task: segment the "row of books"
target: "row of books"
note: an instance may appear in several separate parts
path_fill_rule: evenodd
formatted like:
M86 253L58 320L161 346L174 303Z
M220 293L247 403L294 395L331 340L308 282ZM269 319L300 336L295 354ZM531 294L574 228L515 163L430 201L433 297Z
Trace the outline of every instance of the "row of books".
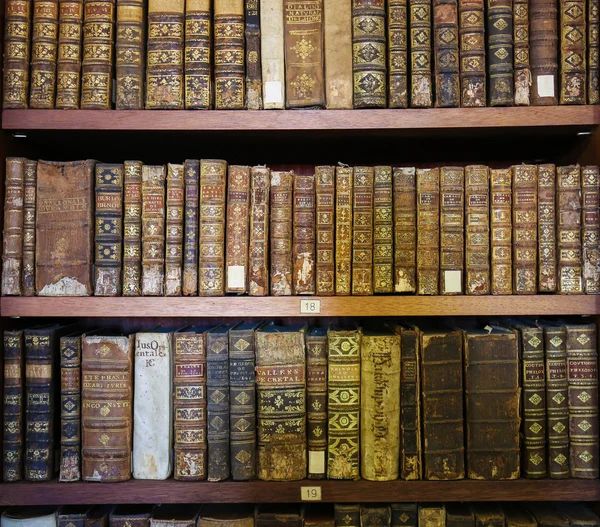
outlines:
M477 165L430 168L378 166L323 166L300 168L302 173L228 164L222 160L186 160L183 164L145 165L139 160L110 165L93 161L54 162L7 158L2 283L2 295L95 296L221 296L227 293L254 295L363 295L398 293L428 295L534 294L539 293L579 294L600 292L599 166L518 165L500 169Z
M121 481L135 479L239 480L291 481L305 479L429 480L545 478L599 478L597 339L596 325L501 319L485 325L462 319L462 330L424 321L359 329L289 327L266 323L233 323L212 328L188 327L175 330L157 328L130 335L76 330L72 327L56 325L5 331L4 481L26 480L46 481L54 478L54 422L61 422L60 481Z
M3 108L122 109L195 109L372 108L513 106L600 103L598 0L423 0L322 0L216 0L174 1L144 0L6 0Z

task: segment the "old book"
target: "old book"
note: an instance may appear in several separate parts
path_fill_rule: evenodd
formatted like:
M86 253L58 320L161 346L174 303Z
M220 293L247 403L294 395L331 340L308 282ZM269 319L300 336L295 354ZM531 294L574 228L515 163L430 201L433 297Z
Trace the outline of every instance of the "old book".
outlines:
M335 527L360 527L360 504L345 504L347 503L340 504L336 503L334 506L334 517Z
M47 506L35 508L29 507L9 507L2 513L1 520L1 527L57 527L57 507Z
M465 252L466 280L465 285L466 295L485 295L490 293L489 234L489 170L487 166L479 165L465 166L465 221L466 229Z
M22 291L21 277L23 261L24 196L25 158L17 157L8 157L6 161L4 207L3 249L2 262L2 296L21 295Z
M80 103L81 55L83 12L83 0L64 0L59 2L59 22L56 79L56 109L78 109Z
M37 161L25 159L23 213L23 243L22 282L22 292L23 296L33 296L35 293L35 257L36 241L35 237L36 233L36 211Z
M364 479L374 481L388 481L398 479L399 459L400 412L400 336L390 329L373 331L365 330L362 335L361 350L361 370L360 374L361 384L361 475Z
M524 505L528 512L533 515L539 527L569 527L569 523L568 519L557 511L551 503L526 502Z
M45 1L39 0L33 0L33 12L31 50L31 81L29 101L29 107L33 109L53 109L55 104L58 33L59 5L58 0Z
M512 173L510 169L490 169L490 209L491 277L491 293L498 295L512 294L513 290L512 269L513 264L512 237Z
M460 167L440 167L440 287L440 291L442 295L463 294L464 261L464 169Z
M505 524L505 519L504 514L499 504L495 502L476 502L471 505L473 509L475 517L475 527L503 527Z
M487 0L487 49L489 80L489 106L512 106L514 102L513 31L513 11L512 0Z
M596 294L600 293L600 269L597 264L600 260L600 228L599 209L600 201L599 197L600 173L598 166L584 166L581 168L582 190L582 231L581 235L582 241L582 267L584 292L587 294Z
M250 207L250 221L248 261L248 272L249 280L248 291L251 296L267 296L269 292L269 230L270 216L269 212L271 171L268 167L257 166L251 168Z
M184 228L183 251L183 267L182 290L183 296L196 296L198 291L198 254L199 224L199 204L200 164L199 160L187 159L184 163L184 183L185 187L184 208Z
M484 9L485 0L459 0L460 56L461 102L462 107L479 107L486 106L487 97L486 83Z
M433 105L432 60L432 3L428 0L408 0L409 7L410 61L411 65L410 72L410 107L421 107L428 108Z
M596 513L588 506L581 503L556 502L551 505L552 507L568 519L570 526L585 527L597 527L600 523L600 519Z
M353 63L353 108L385 108L387 99L386 56L385 13L385 0L353 0L352 7L353 28L352 35Z
M184 202L185 198L184 165L168 163L167 169L166 211L165 262L165 296L181 296L182 292L183 241L184 231Z
M305 527L335 527L334 510L332 504L308 504L304 509L304 523Z
M464 463L463 410L462 341L460 331L426 330L419 332L421 359L422 412L423 434L423 477L427 480L450 480L463 479L465 474Z
M69 505L60 507L57 519L57 527L68 527L70 524L74 527L85 527L85 522L88 514L91 508L89 505Z
M110 515L115 508L114 506L110 505L96 505L91 508L86 517L85 523L85 527L109 527L109 523Z
M587 104L600 104L600 44L597 36L600 30L600 2L597 0L590 0L587 4L587 59L586 63L587 67Z
M223 296L225 287L224 271L226 192L227 162L220 160L203 159L200 163L200 191L199 250L199 296Z
M335 295L351 295L352 267L353 214L353 193L354 169L350 167L338 166L336 170L335 197L335 290Z
M285 50L284 41L284 9L283 0L260 0L261 54L262 80L263 86L263 103L264 109L285 109L285 64L284 54Z
M166 171L164 165L143 165L142 170L142 209L141 213L142 231L142 280L141 295L146 296L162 296L164 292L165 260L165 191Z
M417 527L418 523L418 503L390 503L391 513L391 527Z
M417 233L416 228L417 220L416 209L416 169L412 167L393 167L393 176L394 208L393 210L394 222L394 291L398 293L416 293L416 261Z
M418 523L419 527L445 527L446 523L446 513L445 506L441 504L430 503L426 505L421 503L418 507Z
M505 527L537 527L537 523L535 519L525 508L518 504L508 503L510 504L502 504L502 508L505 518Z
M196 527L202 506L195 504L188 505L172 504L161 504L153 511L150 520L150 527Z
M96 332L82 335L82 418L81 422L82 442L82 480L87 481L124 481L131 478L133 411L133 368L134 336L112 335L108 332Z
M389 527L391 522L391 511L389 505L379 504L365 504L360 506L360 521L362 526L383 527Z
M568 166L557 167L557 216L558 290L558 294L583 294L582 248L581 237L581 214L582 206L580 169L579 165L570 165Z
M352 41L352 0L323 0L324 24L325 91L326 103L326 109L353 109L353 64Z
M458 0L434 0L433 5L433 18L435 65L435 91L436 95L435 106L440 107L460 107L459 56Z
M246 98L246 107L250 110L259 110L263 109L262 79L261 58L261 40L259 7L259 0L245 0L245 52L246 76L245 80Z
M151 519L156 507L152 505L117 505L111 512L109 518L109 527L126 527L129 525L132 527L150 527Z
M565 0L560 3L560 32L561 36L560 43L560 104L586 104L587 100L586 91L587 86L586 71L586 43L587 39L586 28L586 2L579 0Z
M35 275L36 285L37 296L87 296L92 294L93 231L93 186L95 161L89 160L69 162L53 162L39 160L37 167L37 190Z
M212 105L212 97L213 89L211 77L212 71L211 57L212 17L210 0L188 0L185 4L185 31L184 54L184 71L185 109L210 109Z
M23 330L4 330L3 334L4 356L3 401L3 454L2 461L4 482L20 481L23 477L24 423L24 375L25 371L24 364L25 359L23 334Z
M310 295L315 293L315 262L316 258L315 249L315 211L316 199L314 175L295 175L293 186L293 250L292 255L293 261L292 289L294 294Z
M215 93L215 109L245 109L245 67L244 32L244 0L214 0L214 71Z
M316 192L316 224L315 228L316 248L316 294L322 296L335 295L335 166L315 166Z
M146 75L146 90L145 109L183 109L184 105L184 21L185 15L184 0L148 0L148 29Z
M5 6L4 47L3 78L3 109L28 109L29 93L29 68L32 0L6 0Z
M531 104L536 106L543 105L558 105L557 85L558 63L558 29L557 2L550 0L530 0L529 8L530 18L530 58L532 79Z
M227 505L211 505L204 506L197 524L198 527L254 527L255 523L255 508L250 505L245 505L241 506L237 505L233 508Z
M288 296L292 294L293 259L292 248L293 225L292 218L293 186L294 176L293 172L286 172L272 171L271 175L270 190L270 261L270 291L272 296Z
M556 221L556 170L554 164L540 164L538 170L538 293L555 293L557 280Z
M417 294L424 295L437 295L439 291L439 280L440 260L439 256L440 242L439 228L440 216L440 172L438 168L417 169L416 173L417 201L417 248L416 260L417 280Z
M308 479L325 479L326 475L327 427L327 357L328 353L327 330L323 328L313 328L308 333L306 338L307 356L307 413Z
M408 79L408 4L407 0L388 0L387 5L387 32L388 60L387 64L388 72L388 104L389 108L408 108L408 91L407 93Z
M466 503L450 503L446 505L446 527L475 527L475 518L472 508Z
M537 218L538 198L537 169L536 165L516 165L512 167L513 201L513 288L514 294L535 294L537 290L537 237L538 231Z
M272 504L270 505L260 505L255 512L255 523L256 527L280 527L285 525L287 527L304 527L304 517L303 509L300 505L294 504ZM243 527L251 527L244 524Z
M374 167L358 166L354 168L353 197L353 218L352 241L352 295L373 295L373 240L374 184Z
M394 289L393 267L394 263L393 258L394 254L393 245L393 199L392 166L374 166L374 182L373 201L374 205L373 232L373 293L392 293Z
M146 35L145 31L146 9L144 0L117 0L115 60L116 64L116 90L115 105L116 109L140 110L144 108L144 76Z
M226 283L225 292L242 294L248 291L248 264L250 189L250 166L231 165L228 170L227 203L226 252L225 268L226 272Z
M143 162L139 161L124 161L124 200L123 239L123 296L141 296L142 262L142 183Z
M530 106L531 81L529 32L529 0L514 0L512 8L513 22L514 69L514 104L518 106Z
M120 296L122 291L122 271L123 207L124 164L111 164L97 163L95 169L95 252L94 275L94 295L99 296Z
M256 332L256 378L258 421L258 479L269 481L291 481L304 479L307 475L306 416L306 383L305 326L290 326L284 327L270 324ZM283 400L283 404L275 403Z

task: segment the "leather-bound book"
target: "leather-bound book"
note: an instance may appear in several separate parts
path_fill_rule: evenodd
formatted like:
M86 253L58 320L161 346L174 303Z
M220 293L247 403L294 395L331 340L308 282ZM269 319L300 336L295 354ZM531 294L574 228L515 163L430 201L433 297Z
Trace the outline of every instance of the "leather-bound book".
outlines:
M491 270L491 293L497 295L507 295L513 293L512 278L512 254L512 173L510 169L490 169L490 200L491 208L490 212Z
M336 167L335 202L335 219L336 223L335 238L335 295L351 295L352 271L353 207L353 193L354 169L350 167L341 167Z
M225 292L243 294L247 292L248 284L248 260L249 230L250 166L230 165L228 171L227 200L226 253L225 267L226 271L226 283Z
M421 107L428 108L433 105L432 60L432 4L430 0L408 0L409 8L410 61L411 65L410 72L410 108Z
M83 12L83 0L64 0L59 2L59 23L56 80L57 89L56 94L56 109L78 109L80 103L81 55Z
M335 527L360 527L360 504L345 504L334 504L334 517Z
M123 228L123 200L124 168L122 164L111 164L97 163L95 169L95 195L96 199L95 214L95 253L94 276L94 295L99 296L120 296L122 289L122 250Z
M325 89L326 103L326 109L353 109L353 61L352 38L352 0L323 0L324 22Z
M284 42L284 9L283 0L260 0L261 59L263 90L263 103L264 109L283 109L285 105L285 64L284 53L285 49Z
M484 9L485 0L459 0L460 66L461 92L461 107L479 107L486 106L486 83Z
M361 332L356 329L333 329L328 330L328 389L327 402L328 424L327 473L328 479L343 479L356 480L360 478L359 426L360 418L360 398Z
M442 295L463 294L464 263L464 169L460 167L440 167L440 291Z
M108 332L82 334L82 480L98 482L124 481L131 478L132 437L133 421L133 368L134 336L112 335Z
M244 0L214 0L214 71L215 93L215 109L245 109L245 54L244 31Z
M400 350L401 336L387 328L374 331L365 330L362 335L361 352L361 443L361 475L364 479L374 481L388 481L398 479L399 467L400 403Z
M315 295L315 262L316 258L315 247L315 209L316 199L314 175L295 175L294 180L293 203L293 269L292 284L293 294Z
M361 525L373 527L389 527L391 523L391 511L389 505L379 504L365 504L360 506L360 517Z
M394 292L399 293L416 293L416 240L417 236L416 225L417 221L416 190L416 169L412 167L394 167L393 174L394 209L393 208L394 222Z
M124 200L123 239L123 296L141 296L142 292L141 284L142 274L142 181L143 163L139 161L124 161Z
M421 373L423 440L423 477L427 480L452 480L463 479L465 475L464 462L463 409L462 339L460 331L426 330L419 333L421 356Z
M473 509L475 517L475 527L501 527L505 526L505 519L503 511L498 503L494 502L476 502L471 505Z
M36 245L35 268L36 292L38 296L87 296L92 294L93 230L94 221L93 188L95 161L89 160L69 162L52 162L39 160L37 166Z
M3 296L22 294L21 278L23 261L23 247L24 239L23 235L24 221L24 184L26 159L19 157L10 157L6 159L5 182L4 209L3 245L2 266L2 286L1 290Z
M418 505L418 525L421 527L445 527L446 523L446 510L443 504L430 503L426 505L422 504Z
M559 294L583 294L583 285L581 227L582 223L581 216L582 206L580 168L578 164L567 166L557 167L557 243L558 265L557 273Z
M1 527L57 527L57 507L47 506L34 508L30 507L9 507L1 514Z
M292 252L292 240L293 232L292 211L294 174L290 172L271 171L270 194L270 290L272 296L288 296L292 294L293 259Z
M393 268L394 264L393 235L393 199L392 166L375 166L374 171L374 188L373 195L374 199L373 242L373 293L392 293L394 289Z
M286 98L286 108L321 107L325 106L324 77L324 31L323 0L284 0L284 22Z
M502 504L502 508L505 518L505 527L537 527L537 523L535 519L522 505L518 504L509 503L507 504Z
M23 212L23 247L22 251L23 255L22 270L22 292L23 296L33 296L35 293L35 260L36 238L36 213L37 161L25 159Z
M307 474L306 415L306 381L305 326L292 326L284 327L270 324L256 332L256 378L258 421L258 479L268 481L291 481L304 479Z
M168 163L167 169L166 211L165 262L165 296L181 296L182 291L183 240L184 236L184 206L185 196L184 165Z
M475 517L473 511L467 503L449 503L446 507L446 527L475 527ZM531 525L526 527L532 527Z
M600 172L598 166L585 166L581 167L582 190L582 267L584 292L587 294L596 294L600 293L600 270L597 265L600 260L600 227L599 208L600 202L599 198Z
M417 527L418 523L418 505L415 503L390 503L391 513L391 527Z
M165 246L165 189L166 171L164 165L143 165L142 170L142 210L141 214L142 224L142 286L141 291L143 296L162 296L164 292Z
M170 504L161 504L154 510L150 519L150 527L194 527L198 524L199 516L202 506L195 504L190 505Z
M587 104L600 104L600 43L598 37L600 29L600 2L597 0L590 0L587 4L587 77Z
M316 249L316 295L330 296L335 294L335 166L316 166L315 170L316 188L316 223L315 227Z
M487 480L507 480L520 478L520 400L519 377L519 350L516 332L502 328L495 328L491 331L484 329L470 329L463 332L464 347L466 446L467 475L468 479Z
M208 505L203 508L199 519L197 523L197 527L254 527L255 523L255 511L253 506L249 505L237 505L233 508L228 505Z
M327 371L328 367L327 362L328 349L327 330L323 328L313 328L308 333L306 338L307 356L307 421L308 471L308 479L326 479L326 456L328 440L327 435Z
M155 506L151 505L119 505L114 508L109 517L109 527L128 527L129 524L132 527L150 527L152 516L155 510Z
M416 261L417 279L417 295L437 295L439 291L439 281L440 259L439 255L440 245L439 227L440 223L440 171L437 167L429 169L417 169L416 179L417 183L417 247Z
M387 65L388 69L388 104L389 108L408 108L408 94L407 90L408 82L408 17L407 0L388 0L387 5L387 17L388 21L387 28L388 61Z
M560 4L560 95L559 104L587 104L586 90L587 86L586 71L586 43L587 39L586 28L586 2L581 0L562 0Z
M246 77L245 81L246 97L246 107L250 110L259 110L263 109L262 79L261 56L260 10L259 0L245 0L245 51Z
M200 178L201 182L200 189L199 252L199 296L223 296L225 288L224 270L226 195L227 161L219 160L206 160L202 159L200 165Z
M386 108L387 95L386 62L385 11L385 0L353 0L352 7L353 26L352 37L353 61L353 108Z
M600 519L596 513L588 506L581 503L555 502L551 506L568 519L570 526L575 527L596 527L600 525Z
M92 507L86 516L85 527L109 527L109 521L110 515L115 508L113 505L97 505Z
M275 504L273 505L260 505L255 513L255 523L256 527L280 527L285 525L287 527L304 527L304 516L303 509L300 505L294 504L287 504L285 505ZM250 527L245 525L242 527Z
M184 0L148 0L148 28L146 78L146 90L145 109L183 109L184 105L184 21L185 15Z
M145 32L146 9L144 0L117 0L116 31L116 98L115 105L116 109L140 110L144 108L144 76L146 37Z
M466 295L485 295L490 293L490 268L489 257L490 253L489 240L489 170L487 166L479 165L465 166L465 221L466 229L465 252L466 280L465 285Z
M512 106L514 102L513 31L513 17L512 0L487 0L487 49L489 80L489 106Z
M185 5L184 84L186 109L210 109L212 105L212 97L213 89L211 77L212 70L211 59L211 44L212 28L211 5L210 0L188 0Z
M248 481L256 478L256 416L255 373L255 333L261 323L251 322L238 325L229 331L229 391L230 411L229 415L231 432L230 441L230 461L232 479L238 481Z
M331 504L310 504L304 508L304 523L305 527L335 527L335 523L333 505Z
M558 3L553 0L530 0L529 9L530 17L530 56L532 80L531 99L531 104L535 106L546 105L558 105L557 83L558 63L558 22L557 9Z
M458 4L456 0L434 0L433 5L433 12L435 67L435 91L436 95L435 106L440 107L460 107L459 56Z
M20 481L23 476L24 422L24 412L25 408L24 399L24 363L23 330L4 330L3 336L4 354L3 405L3 453L2 462L4 482Z
M374 172L374 167L359 166L354 168L353 197L353 221L352 244L352 295L373 295L373 250Z
M268 167L255 166L251 170L250 203L250 222L248 260L248 274L249 280L248 291L251 296L267 296L269 292L269 228L270 218L269 207L271 171Z
M198 251L199 229L200 160L189 159L184 161L184 183L185 187L184 204L184 228L183 251L183 267L182 290L183 296L196 296L198 291Z
M540 164L538 170L538 293L556 293L557 276L556 225L556 170L554 164Z
M3 109L28 109L29 91L29 68L30 46L32 0L6 0L5 6L4 47L3 78Z
M60 508L57 520L57 527L85 527L85 521L90 510L90 506L86 505L68 505Z
M29 103L29 107L33 109L53 109L55 104L58 34L59 4L58 0L33 0L33 20L31 46L31 81Z
M538 198L537 167L533 165L516 165L512 167L513 203L513 288L514 294L535 294L537 290L537 239L538 229L537 220Z
M539 527L569 527L569 520L555 509L552 504L548 503L532 502L527 502L523 505L529 513L533 515Z
M530 0L513 0L513 11L514 65L514 104L518 106L530 106L531 79L530 58L529 31L529 8Z

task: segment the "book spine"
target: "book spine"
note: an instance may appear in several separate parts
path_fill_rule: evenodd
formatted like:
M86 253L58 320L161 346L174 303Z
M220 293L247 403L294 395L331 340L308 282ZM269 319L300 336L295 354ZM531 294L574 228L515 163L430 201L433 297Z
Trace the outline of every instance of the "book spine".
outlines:
M264 109L285 109L285 92L284 25L283 0L261 0L260 19L261 35L261 59Z
M325 39L324 43L325 71L325 85L326 105L327 109L353 109L353 59L352 36L352 0L323 0L324 24Z
M267 296L269 292L269 214L270 182L271 178L270 169L263 167L252 167L251 174L249 251L249 263L248 267L249 279L249 295L254 296Z
M292 216L293 183L294 175L290 172L271 172L270 199L271 203L270 216L270 260L271 270L270 282L271 296L288 296L292 294L292 276L293 272L292 249L292 235L293 231Z
M249 209L250 187L250 166L230 166L228 172L227 201L226 256L226 285L225 292L243 294L248 291L248 258L249 236Z
M353 0L352 9L353 27L352 38L353 60L353 100L354 108L385 108L387 96L385 18L385 0Z
M508 295L513 293L512 278L512 177L511 169L490 169L490 201L491 205L490 216L491 251L491 293L497 295Z
M145 49L145 25L146 17L144 0L117 0L116 31L116 109L141 110L144 106L144 81Z
M418 505L415 503L390 503L391 511L391 527L417 527L418 523Z
M57 86L56 99L56 109L78 109L80 102L81 56L83 13L83 0L59 0L59 18L58 51L56 81Z
M360 505L360 519L361 525L367 525L375 527L385 527L390 525L391 519L391 511L389 505L369 505Z
M308 479L326 479L327 425L327 355L328 351L326 330L317 333L308 335L306 340L307 352L307 416L308 438L307 442L308 450Z
M59 481L64 482L77 481L81 479L81 457L80 453L81 443L80 427L81 423L81 336L76 336L62 337L60 341L61 373L61 406L60 410L61 424L61 440Z
M3 454L2 461L4 482L21 481L23 474L24 420L24 392L23 388L24 364L23 339L22 331L16 331L5 330L3 335L4 353L3 416Z
M94 292L96 296L120 296L122 289L122 249L123 227L123 164L102 164L98 163L96 167L96 205L95 209L96 225L95 237L96 253L94 269Z
M416 169L412 167L394 167L393 172L394 207L394 269L395 283L394 290L398 293L416 293L416 287L416 205Z
M489 67L489 106L510 106L514 105L513 32L513 17L512 0L487 0L487 29L488 33L487 48Z
M374 167L354 167L353 202L353 226L352 249L352 295L373 295L373 235L374 185Z
M435 79L436 107L460 107L459 55L458 12L457 0L433 0L433 12L435 67Z
M3 85L3 109L28 109L29 81L30 40L31 34L31 19L32 0L6 0L5 6Z
M293 242L293 294L303 294L308 295L315 294L315 204L316 200L315 189L315 175L296 175L294 179Z
M388 96L389 108L408 108L408 102L407 88L408 82L408 25L407 0L388 0L387 5L387 16L388 20L387 31L388 59L388 84L389 94Z
M336 167L335 202L335 219L336 223L335 240L335 295L351 295L352 266L353 212L353 193L354 169L350 167Z
M600 2L597 0L589 0L587 4L587 99L587 104L600 104L600 44L598 36L600 29Z
M445 506L438 506L432 505L428 506L424 505L418 505L418 525L426 525L430 527L444 527L446 524L446 513Z
M335 294L335 202L335 166L318 166L315 169L316 191L316 294L322 296L330 296Z
M440 221L439 168L431 169L417 169L417 252L416 256L417 266L417 295L437 295L439 291L439 251L440 247L439 226Z
M183 268L182 291L184 296L196 296L198 292L198 249L199 227L199 200L200 162L197 160L186 160L184 163L184 182L185 186L184 217L183 264Z
M200 169L201 190L200 194L199 247L199 296L222 296L225 290L224 269L226 194L227 162L220 160L201 160Z
M462 107L486 107L486 83L484 11L484 0L459 0L460 28L460 56L461 102Z
M409 0L410 43L411 73L410 79L411 85L410 108L421 107L428 108L433 105L433 89L431 76L432 62L432 7L431 0Z
M556 293L556 276L557 272L556 251L556 170L554 164L543 164L538 166L538 285L538 292Z
M124 161L124 210L123 261L123 296L141 296L141 274L142 222L142 179L143 163L139 161Z
M358 527L361 525L360 520L360 504L336 504L334 506L334 521L335 527Z
M535 106L546 105L558 105L557 88L558 58L558 22L557 9L558 3L553 0L530 0L530 54L532 79L531 104Z
M514 200L513 205L513 289L515 294L535 294L537 290L537 238L538 224L537 220L538 198L537 169L536 165L517 165L512 167Z
M211 44L212 28L211 5L210 0L186 0L185 7L184 78L185 100L185 109L210 109L212 105L212 85Z
M560 104L587 104L586 90L587 85L586 72L586 2L582 0L560 0L560 7Z
M530 94L532 81L530 65L529 32L529 0L513 0L514 62L514 104L518 106L530 106Z
M463 294L464 258L464 169L459 167L440 167L440 174L440 291L442 295Z
M466 235L465 254L466 276L466 283L465 287L467 295L485 295L490 293L489 237L489 178L488 167L480 165L474 165L465 167L465 213Z
M245 39L246 61L246 106L248 110L259 110L263 109L262 79L261 62L261 34L259 9L260 11L259 0L245 0Z
M374 185L373 256L373 293L392 293L394 289L393 268L393 258L394 254L393 247L393 197L392 166L375 166L374 171Z
M23 222L23 247L22 278L22 290L23 296L33 296L35 293L35 268L36 200L37 174L37 161L25 160L24 179Z
M142 169L142 296L162 296L164 292L165 244L165 165L150 166L145 164Z
M185 198L184 165L169 163L167 167L166 216L166 241L165 264L165 296L181 296L182 292L183 241L184 221L184 202Z
M24 192L25 158L9 157L6 162L4 209L2 275L2 295L22 295L21 277L23 262Z
M599 245L600 235L599 204L600 206L599 193L599 185L600 175L598 166L585 166L581 168L582 190L582 248L583 278L584 292L587 294L596 294L600 293L600 269L597 265L600 260L600 249Z
M58 26L59 4L58 0L33 0L33 20L31 46L31 81L29 107L33 109L52 109L55 105L56 79L57 52L58 42Z

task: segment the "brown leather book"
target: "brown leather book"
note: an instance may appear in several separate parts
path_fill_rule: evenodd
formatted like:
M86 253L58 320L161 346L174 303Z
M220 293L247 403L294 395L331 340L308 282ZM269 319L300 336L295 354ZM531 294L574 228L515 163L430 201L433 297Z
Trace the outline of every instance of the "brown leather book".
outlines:
M394 275L395 279L394 292L399 293L416 293L416 261L417 235L416 226L417 222L416 189L416 169L412 167L394 167L393 174L394 208Z
M468 503L450 503L446 505L446 527L475 527L475 518L474 513Z
M249 230L250 166L230 165L228 171L227 202L226 255L226 285L225 292L243 294L248 291L248 260Z
M600 2L597 0L589 0L587 4L587 86L587 104L600 104L600 43L598 37L600 29Z
M293 185L294 176L293 172L271 171L270 196L271 205L270 212L270 291L272 296L288 296L292 294L293 259L292 252L292 238L293 228L292 219Z
M316 294L323 296L335 295L335 166L317 166L315 168L316 192Z
M184 165L168 163L167 168L166 215L165 288L165 296L181 296L182 292L183 239L184 223L184 197L185 193L184 172Z
M527 511L533 515L539 527L569 527L569 520L555 509L550 503L527 502L524 505Z
M544 105L558 105L557 85L558 63L558 44L557 9L558 3L553 0L530 0L530 56L532 79L531 104L535 106Z
M165 187L166 171L164 165L143 165L142 170L142 279L141 295L146 296L162 296L164 292L165 246Z
M421 107L428 108L433 105L432 64L432 5L430 0L408 0L409 4L410 49L411 67L410 80L411 84L410 107Z
M315 294L315 203L316 199L315 192L315 175L296 175L294 179L293 214L293 269L292 286L294 295L302 294L307 295Z
M36 268L36 295L41 296L87 296L92 294L93 231L93 181L95 161L89 160L61 163L39 160L37 169Z
M489 106L512 106L514 102L513 35L513 17L512 0L487 0L487 49L489 80Z
M586 91L587 86L586 71L586 2L581 0L561 0L560 5L560 104L586 104L587 100Z
M143 163L139 161L124 161L124 185L123 266L123 296L142 296L141 286L142 268L141 262L142 248L142 172Z
M373 295L373 241L374 167L359 166L354 168L353 197L353 226L352 249L352 295Z
M263 109L262 81L261 56L261 46L259 4L259 0L245 0L245 37L246 59L246 107L250 110L259 110Z
M502 504L502 508L505 518L505 523L506 527L537 527L537 523L534 517L520 504L508 503L510 504Z
M335 527L334 512L333 504L310 504L304 508L304 523L305 527Z
M22 292L23 296L33 296L35 293L35 251L36 243L35 239L36 229L36 202L37 170L37 161L31 160L25 160L24 169L23 228L23 239L22 286Z
M460 167L440 167L440 291L442 295L463 294L464 260L464 169Z
M24 212L25 168L26 158L10 157L6 159L4 210L3 246L2 267L2 296L21 295L22 291L21 277L23 264L24 222Z
M6 0L5 5L4 46L3 81L3 109L28 109L29 93L29 67L30 47L32 0Z
M150 527L197 527L199 520L199 514L203 507L196 504L189 505L170 504L166 505L159 505L152 513L150 520ZM131 526L134 527L142 527L140 526Z
M392 166L375 166L374 171L374 210L373 243L373 293L392 293L394 289L393 268L394 264L393 235L393 203Z
M516 165L512 167L513 185L513 290L515 294L535 294L537 290L537 234L538 229L537 220L538 198L537 167L533 165Z
M484 12L484 0L459 0L460 53L461 107L479 107L486 106L486 81Z
M249 295L254 296L268 296L269 292L269 210L271 173L269 168L258 166L251 169L250 209L249 256L248 272L249 276Z
M31 45L31 81L29 103L29 107L33 109L54 109L55 101L58 36L59 0L33 0L33 25Z
M445 505L432 503L430 504L418 504L418 525L426 525L430 527L444 527L446 524L446 514Z
M110 513L116 508L112 505L96 505L91 508L86 517L84 527L109 527L109 519Z
M407 0L388 0L387 5L387 17L388 21L387 28L388 62L388 100L389 108L408 108L408 96L407 92L408 78L408 25Z
M503 527L505 524L505 519L504 514L499 504L495 502L490 502L484 503L479 502L471 504L475 517L475 527Z
M390 503L391 513L391 527L417 527L418 523L418 503Z
M459 56L458 6L456 0L433 0L433 12L435 67L435 92L436 96L435 107L460 107Z
M352 268L353 210L353 197L354 169L350 167L345 167L337 166L336 171L335 198L335 219L336 223L335 238L335 295L351 295Z
M184 161L184 181L185 187L184 212L183 268L182 290L183 296L196 296L198 292L198 251L199 229L200 161L193 159L189 159Z
M340 504L336 503L334 506L334 521L336 527L360 527L360 504Z
M3 482L21 481L23 477L25 431L24 426L24 418L26 399L24 395L24 362L25 358L23 332L21 329L7 330L3 331L3 358L4 362L3 383L3 420L4 424L2 436L3 444L2 462L3 468Z
M391 520L391 511L389 505L377 504L365 504L360 506L360 519L361 525L367 526L368 525L374 527L389 527Z
M416 257L417 267L417 295L437 295L439 291L439 260L440 238L439 234L440 216L440 180L438 167L429 169L417 169L417 252Z
M59 2L59 18L58 49L56 77L57 90L56 95L56 109L78 109L80 104L81 60L82 29L83 19L83 0L64 0Z
M581 168L582 190L582 244L583 278L584 292L587 294L596 294L600 293L600 270L597 265L600 260L600 250L599 243L600 239L599 198L599 194L600 174L598 166L584 166Z
M466 276L465 290L467 295L485 295L490 293L489 234L489 170L487 166L479 165L465 166L465 213L466 235L465 254Z
M116 109L142 110L144 106L144 75L146 38L145 31L146 12L144 0L117 0L116 31L116 99L115 105Z
M530 56L529 33L529 6L530 0L513 0L513 25L514 47L514 104L518 106L530 106L531 79Z
M587 505L580 503L554 502L552 505L558 512L568 518L569 524L573 527L596 527L600 525L600 519L595 511Z
M74 527L85 527L85 522L87 515L90 511L91 507L87 505L67 505L60 508L58 512L57 523L57 527L66 527L70 525Z
M490 201L491 205L490 216L491 252L491 293L497 295L512 294L512 200L512 173L510 169L490 169Z
M185 20L184 69L185 109L210 109L212 105L212 97L213 89L211 77L212 70L211 59L211 44L212 28L211 5L210 0L187 0L185 4Z
M556 169L554 164L540 164L538 168L538 280L538 292L556 293L557 256L556 245L557 238L556 233Z
M109 518L109 525L104 527L150 527L151 518L156 506L152 505L117 505L111 512Z
M240 506L238 505L234 508L228 505L207 505L202 510L201 515L197 523L197 527L255 527L255 518L258 525L258 513L253 506L246 505Z
M324 79L324 54L323 50L324 38L323 0L284 0L285 77L286 81L286 108L321 107L325 106Z
M352 0L323 0L324 23L325 89L327 109L353 109L353 60L352 37Z

